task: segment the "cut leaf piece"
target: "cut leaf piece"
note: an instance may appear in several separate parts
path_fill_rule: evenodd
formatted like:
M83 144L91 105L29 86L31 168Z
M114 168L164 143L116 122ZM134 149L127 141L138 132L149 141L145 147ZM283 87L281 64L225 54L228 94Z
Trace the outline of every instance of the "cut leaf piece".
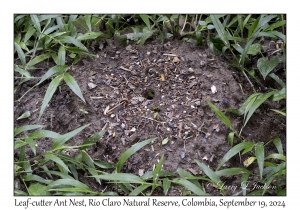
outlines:
M26 112L22 114L18 119L17 117L17 120L27 118L30 116L30 111L26 111Z

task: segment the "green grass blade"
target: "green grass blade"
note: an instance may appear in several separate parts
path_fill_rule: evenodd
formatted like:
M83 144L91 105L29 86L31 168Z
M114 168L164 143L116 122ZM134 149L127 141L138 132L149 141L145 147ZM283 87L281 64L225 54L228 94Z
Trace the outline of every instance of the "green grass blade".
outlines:
M245 173L247 174L243 174L241 178L241 186L243 194L243 196L246 196L247 191L247 187L248 179L250 175L250 173Z
M18 43L14 42L14 45L18 55L18 57L20 60L22 64L23 65L24 65L25 67L26 63L25 55L21 47Z
M272 24L265 29L263 30L266 31L272 31L276 28L277 28L286 24L286 20L281 20L283 21L276 22Z
M16 140L14 143L14 150L26 145L27 145L27 142L22 141L20 140Z
M59 180L52 181L47 187L48 191L50 189L52 189L57 186L58 186L58 187L62 185L65 186L71 186L79 188L81 188L89 190L91 189L86 185L79 181L72 179L57 179Z
M84 151L81 151L82 159L90 168L95 168L94 163L94 162L90 156Z
M88 25L89 32L93 31L92 30L91 21L91 15L83 15L85 16L85 20L87 27Z
M143 184L141 185L133 190L133 191L130 192L129 196L137 196L138 195L146 189L152 185L150 184Z
M215 184L220 183L221 183L221 181L218 175L205 165L202 163L201 163L197 160L195 160L195 161L201 169Z
M272 73L268 75L270 77L276 81L279 85L281 85L282 88L286 87L285 83L276 75L276 74Z
M44 54L40 55L29 61L28 65L30 66L34 66L36 64L41 62L46 59L50 58L52 56L49 54Z
M36 31L34 27L30 26L27 31L24 37L23 42L26 43L32 36Z
M90 137L81 144L80 149L81 150L85 149L95 144L96 144L97 141L101 139L104 135L106 131L104 130L102 130L98 133L97 133Z
M230 132L228 135L228 141L231 148L233 145L234 135L235 133L234 132Z
M140 177L144 180L154 179L153 178L153 173L155 172L151 171L149 171L142 176ZM174 176L178 176L176 174L166 171L161 171L159 174L160 179L162 177Z
M219 109L208 100L206 100L206 101L211 108L220 120L228 127L233 131L235 131L234 127L228 117L223 114Z
M250 95L241 106L238 111L240 116L241 115L242 115L246 113L246 108L249 107L249 104L254 102L251 102L256 100L254 99L258 98L256 97L260 95L260 93L255 93L251 95Z
M27 125L14 129L14 136L15 136L24 131L32 130L35 129L44 127L44 125Z
M92 40L96 39L100 37L106 37L106 35L104 33L100 32L90 32L88 33L87 33L77 37L76 39L80 41L85 40Z
M14 196L27 196L29 195L25 192L21 190L14 190Z
M65 63L66 51L64 46L60 46L59 50L58 50L57 65L65 65Z
M149 18L149 16L144 14L140 14L141 19L142 19L148 28L151 29Z
M38 32L41 32L40 20L39 19L37 16L38 15L30 15L32 21L35 28L36 28Z
M69 73L65 72L63 77L66 83L70 88L77 96L81 98L81 100L85 102L85 100L82 94L79 86L76 81Z
M14 68L14 72L15 71L26 77L31 77L30 73L29 72L25 70L20 68L21 67L15 66Z
M91 124L87 124L87 125L82 126L66 134L62 135L58 138L54 140L54 143L51 149L52 151L57 149L59 147L63 145L64 143L77 134L90 125Z
M28 135L28 137L35 139L40 138L46 137L54 139L55 138L57 138L61 136L61 135L55 132L47 130L40 130L36 131Z
M198 187L202 190L203 190L202 186L199 184L198 179L199 179L205 180L207 178L203 178L194 176L188 172L182 169L183 168L178 168L176 172L184 179L186 179L197 186Z
M25 180L23 181L29 181L27 182L31 181L35 181L46 184L49 184L53 181L51 180L47 180L37 175L28 175L21 177Z
M164 154L163 154L160 159L154 170L153 175L153 183L154 185L152 187L152 193L153 191L156 187L155 183L156 185L157 183L159 178L159 174L160 174L163 162L164 156Z
M71 173L76 180L78 180L78 175L76 167L77 166L73 163L69 163L68 166L71 172Z
M274 136L273 142L277 149L279 154L283 155L283 149L281 141L279 137L277 135L275 138Z
M56 38L58 39L56 40L62 41L60 42L64 43L72 44L86 51L88 51L87 49L81 42L74 38L69 36L60 36Z
M211 21L212 21L219 36L227 47L229 47L229 42L227 37L225 33L225 29L221 22L220 21L217 17L216 15L210 15L211 19Z
M216 171L215 174L220 177L223 176L230 176L237 175L241 174L250 173L250 171L244 168L227 168L229 169L225 169L218 171Z
M227 152L222 159L218 166L216 170L218 171L220 167L232 157L238 153L242 150L252 145L253 147L254 143L252 142L244 142L240 143L236 145Z
M31 184L28 189L28 192L30 196L49 196L50 194L47 190L47 186L37 183L33 184Z
M252 115L259 106L267 99L271 96L272 96L273 93L271 91L270 93L262 94L257 97L255 101L251 106L248 113L247 112L247 116L244 123L244 127L246 125Z
M28 143L34 154L35 156L36 154L36 146L32 138L27 137L26 140L27 144Z
M116 165L110 163L98 161L96 159L94 162L95 165L101 168L105 169L109 169L116 168Z
M61 65L57 65L51 68L45 73L41 79L35 86L39 85L40 84L45 81L45 80L50 78L52 75L58 73L56 74L60 74L67 70L69 67L67 65L59 66Z
M264 145L260 142L258 143L257 144L255 148L255 153L257 160L257 161L259 168L260 175L260 179L262 179L263 170L264 164Z
M63 179L75 179L73 177L65 173L63 173L59 171L48 171L49 173L54 175L58 176Z
M24 112L19 118L16 119L18 120L28 118L30 115L30 111L28 111Z
M44 155L47 159L51 160L59 165L67 171L70 172L68 168L62 160L58 157L52 153L47 153Z
M38 119L39 121L46 107L51 99L57 88L63 78L63 77L64 76L60 75L58 76L52 80L50 84L49 85L43 100L39 116L38 115Z
M286 161L286 157L284 155L280 154L273 153L275 154L271 154L266 157L265 156L265 160L273 158L271 159L278 159L284 161Z
M146 145L150 143L156 139L157 138L152 138L147 140L146 140L142 142L134 144L134 145L123 153L119 160L117 164L117 167L116 168L118 173L120 173L121 169L122 169L123 165L128 158L140 149Z
M169 189L171 185L171 181L167 178L164 178L163 181L163 185L164 195L167 195Z
M206 196L210 195L206 193L199 188L195 185L189 181L184 179L175 179L171 181L173 182L173 183L182 185L183 186L194 193L195 194L201 196Z
M145 182L144 180L137 176L133 174L121 173L116 173L114 174L100 175L94 176L92 177L97 177L101 179L115 181L119 183L137 183L144 184Z

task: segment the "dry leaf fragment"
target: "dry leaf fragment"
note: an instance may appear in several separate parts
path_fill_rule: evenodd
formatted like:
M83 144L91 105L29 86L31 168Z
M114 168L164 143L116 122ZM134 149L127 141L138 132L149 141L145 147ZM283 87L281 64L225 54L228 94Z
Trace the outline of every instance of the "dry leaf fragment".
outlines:
M163 81L164 83L165 79L164 74L161 74L161 81Z
M199 173L197 171L191 168L188 168L188 169L193 175L197 175Z
M215 124L213 127L214 130L218 128L219 126L219 124Z
M173 63L179 63L180 61L180 59L176 56L175 58L174 56Z
M96 87L98 85L96 85L92 83L88 83L89 90L90 89L92 89Z
M139 173L138 171L139 176L143 176L144 172L145 169L139 169Z

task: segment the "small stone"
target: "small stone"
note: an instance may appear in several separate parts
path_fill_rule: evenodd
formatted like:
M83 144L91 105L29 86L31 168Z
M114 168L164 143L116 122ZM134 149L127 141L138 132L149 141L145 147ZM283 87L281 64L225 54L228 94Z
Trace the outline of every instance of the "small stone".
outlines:
M185 152L182 152L181 154L181 158L184 159L185 157Z

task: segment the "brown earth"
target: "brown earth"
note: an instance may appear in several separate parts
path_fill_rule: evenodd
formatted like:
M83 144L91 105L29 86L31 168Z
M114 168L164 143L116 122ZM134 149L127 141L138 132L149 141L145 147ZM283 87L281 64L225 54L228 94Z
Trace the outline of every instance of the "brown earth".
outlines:
M14 104L14 118L15 128L25 125L44 124L46 129L62 134L69 132L83 125L90 124L85 130L74 137L69 143L73 145L79 145L90 136L103 129L107 130L105 135L98 143L87 150L88 154L94 159L112 163L116 163L121 155L131 146L136 143L157 136L156 142L146 146L132 156L123 168L123 172L139 174L139 170L145 172L152 170L163 152L165 156L163 170L175 173L178 168L182 168L196 175L201 174L200 167L194 162L195 158L215 170L221 159L230 148L227 138L230 131L216 116L206 102L207 98L224 112L226 108L238 108L252 92L252 88L242 74L231 70L221 57L215 56L206 47L197 47L192 44L176 40L163 44L155 40L142 46L133 44L123 48L113 41L107 40L108 44L103 50L98 52L96 59L85 59L80 63L71 67L68 72L74 77L79 85L87 103L82 102L65 84L61 84L61 91L56 91L41 119L37 120L42 101L50 81L46 81L26 95L21 101ZM268 142L271 136L279 136L283 143L285 152L286 132L285 128L286 120L283 116L270 113L269 108L281 109L283 105L274 102L268 101L257 110L243 130L242 136L249 141L258 142ZM38 145L37 154L45 152L51 147L53 143L51 139L41 139L36 141ZM85 178L83 173L79 179L96 191L101 191L106 187L98 184L94 179ZM251 155L243 155L241 162L238 155L227 162L224 167L243 167L243 161ZM39 80L32 80L22 85L15 95L15 101L19 98ZM244 117L226 113L237 130L241 128ZM45 62L40 65L41 69L34 72L33 76L40 77L55 64ZM231 185L238 184L239 177L226 177L221 180ZM20 115L26 111L30 111L31 115L28 119L16 120ZM220 195L218 191L213 188L206 188L207 193L214 195ZM276 148L270 144L266 153L276 152ZM168 195L181 195L174 188ZM162 146L162 140L168 138L168 143ZM211 88L214 84L217 92L213 94ZM26 157L34 156L29 149ZM163 195L162 191L157 190L154 194ZM86 110L89 114L84 114L80 109ZM114 185L107 188L115 191ZM235 193L228 191L228 196ZM240 142L235 138L235 144Z

